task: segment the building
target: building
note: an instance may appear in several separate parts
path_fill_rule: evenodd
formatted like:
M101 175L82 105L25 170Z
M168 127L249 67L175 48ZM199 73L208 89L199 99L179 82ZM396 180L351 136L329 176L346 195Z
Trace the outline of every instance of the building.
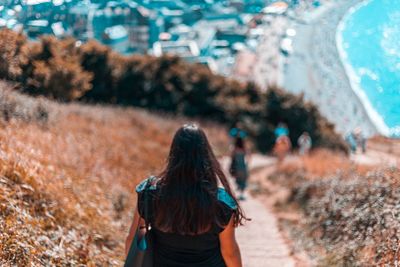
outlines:
M224 40L228 42L230 46L238 42L244 43L247 37L247 28L241 19L240 15L234 14L224 14L220 15L207 16L207 17L194 25L194 27L212 30L212 29L216 31L215 35L215 39L220 40Z
M121 53L125 53L128 52L129 48L129 39L128 30L122 25L117 25L115 26L107 27L104 31L104 32L101 39L103 43L109 46L116 51Z
M200 55L204 57L207 57L212 56L213 50L212 42L216 39L217 31L215 28L209 27L208 23L204 21L199 21L201 22L196 23L192 28L195 33L194 40L197 44L200 50Z
M198 47L196 42L192 41L185 40L181 41L160 41L155 43L153 47L153 54L156 56L161 56L166 54L179 56L189 61L196 61L200 54L200 51Z
M70 8L67 17L67 23L73 36L81 40L85 40L92 35L91 25L90 25L92 18L91 9L90 5L85 2L81 2Z
M22 17L26 20L21 22L23 22L33 20L47 19L51 16L53 4L51 0L27 0L23 1L21 13L22 13Z
M138 26L133 26L128 28L129 36L129 47L130 51L136 53L145 54L148 52L149 48L149 28L150 27L146 26L136 25Z
M36 38L40 36L41 35L48 34L52 34L52 30L48 21L46 20L31 20L26 23L25 31L30 38Z
M240 52L239 52L236 58L235 63L233 69L233 76L237 79L243 81L248 81L252 79L254 74L254 69L253 69L256 64L257 60L256 54L254 52L250 52L250 51L245 50Z

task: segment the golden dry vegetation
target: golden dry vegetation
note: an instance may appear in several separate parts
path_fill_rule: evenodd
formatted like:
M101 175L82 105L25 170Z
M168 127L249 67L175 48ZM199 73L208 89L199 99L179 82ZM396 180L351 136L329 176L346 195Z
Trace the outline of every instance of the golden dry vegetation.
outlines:
M346 155L324 150L316 150L308 156L290 158L267 177L268 181L274 183L276 191L286 192L283 198L279 198L274 207L282 228L293 241L293 252L300 254L305 251L309 255L308 263L314 266L395 266L400 259L400 216L398 205L400 198L400 171L398 167L390 164L384 165L376 158L376 165L364 165L356 159L362 154L355 155L350 158ZM367 153L373 156L385 152L387 157L396 158L396 153L392 153L390 147L394 147L400 144L399 140L392 140L380 137L376 137L369 141ZM275 196L280 194L274 191Z
M350 160L348 156L344 154L329 150L325 149L316 149L308 155L292 160L287 161L283 164L278 167L278 171L281 173L286 173L290 175L291 173L300 171L304 173L306 178L310 180L328 176L333 175L338 173L347 174L356 173L360 174L364 174L374 168L371 166L357 164Z
M368 144L369 148L377 151L390 154L400 159L400 143L399 139L395 139L379 136L375 136L377 137L372 138Z
M46 265L75 266L80 264L91 266L120 266L123 259L123 246L135 200L134 187L142 179L161 170L174 132L186 120L169 118L160 114L155 116L137 109L71 104L59 104L45 100L40 100L40 110L36 100L7 90L3 84L1 90L0 105L2 110L13 110L5 115L3 111L0 115L0 266L39 266ZM227 145L226 130L218 126L205 124L205 128L218 153L223 153Z

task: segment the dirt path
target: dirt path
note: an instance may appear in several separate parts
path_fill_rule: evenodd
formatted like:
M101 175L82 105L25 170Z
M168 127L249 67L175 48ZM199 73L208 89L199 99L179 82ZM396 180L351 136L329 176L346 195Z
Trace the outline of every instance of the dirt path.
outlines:
M357 164L375 166L399 166L400 162L400 158L394 155L380 151L371 149L366 153L364 154L360 153L352 154L350 157L351 160Z
M290 192L267 180L266 177L276 169L276 163L274 158L257 155L253 155L249 165L252 172L249 181L249 191L260 193L253 196L247 193L246 200L241 203L247 217L253 219L243 227L239 227L237 231L237 237L241 250L244 267L270 267L309 266L311 265L308 257L304 251L291 251L290 240L286 239L279 230L278 225L277 216L291 219L295 221L299 219L296 214L274 214L271 209L273 204L285 200ZM359 153L352 156L348 159L358 164L385 166L399 166L400 158L390 153L370 148L366 154ZM298 162L299 158L296 155L286 157L286 161Z
M252 219L252 220L242 227L239 227L237 231L237 237L241 250L244 266L245 267L286 267L295 266L295 261L290 255L290 251L279 231L277 220L274 215L262 201L248 194L245 201L241 202L243 208L247 216ZM251 179L259 173L264 173L266 169L270 168L274 161L269 158L258 156L253 156L251 163L251 169L256 170L252 175ZM254 181L260 178L254 177Z

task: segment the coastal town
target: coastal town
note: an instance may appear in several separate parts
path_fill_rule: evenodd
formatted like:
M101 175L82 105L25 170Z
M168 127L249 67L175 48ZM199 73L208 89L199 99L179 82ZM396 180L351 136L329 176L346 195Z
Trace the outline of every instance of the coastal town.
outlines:
M179 0L175 1L165 0L112 0L1 0L0 5L0 28L7 28L20 32L26 33L29 38L35 39L42 35L53 35L59 38L72 36L80 42L84 42L90 39L95 39L109 46L116 51L125 54L138 53L159 56L167 53L177 55L189 61L203 64L209 67L212 72L227 76L234 76L239 79L247 80L254 71L254 61L257 57L257 51L265 42L265 32L277 26L272 24L281 17L296 16L295 10L315 8L319 7L323 1L304 1L238 0L223 1L217 0ZM280 32L278 38L281 43L279 53L286 55L292 51L290 38L296 34L293 30L287 32Z

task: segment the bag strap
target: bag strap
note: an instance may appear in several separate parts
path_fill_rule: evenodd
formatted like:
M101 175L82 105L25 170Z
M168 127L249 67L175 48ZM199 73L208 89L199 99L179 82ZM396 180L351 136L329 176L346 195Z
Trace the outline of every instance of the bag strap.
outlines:
M144 208L144 216L146 232L150 230L149 215L149 194L149 190L151 186L153 181L154 181L154 177L149 177L146 183L146 184L145 188L143 192L144 196L144 204L143 202Z

